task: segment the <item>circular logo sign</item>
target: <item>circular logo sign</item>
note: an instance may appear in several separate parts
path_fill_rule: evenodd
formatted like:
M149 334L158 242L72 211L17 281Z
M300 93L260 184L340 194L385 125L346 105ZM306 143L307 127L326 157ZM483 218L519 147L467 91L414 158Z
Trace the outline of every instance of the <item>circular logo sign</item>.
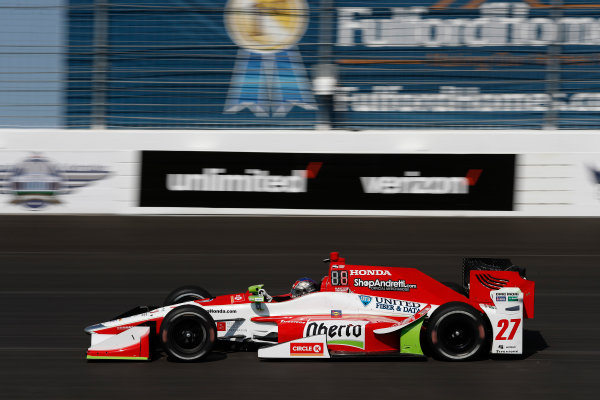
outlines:
M306 0L229 0L225 10L225 25L232 40L241 47L255 51L265 53L284 50L297 43L302 37L306 30L308 23L308 8Z

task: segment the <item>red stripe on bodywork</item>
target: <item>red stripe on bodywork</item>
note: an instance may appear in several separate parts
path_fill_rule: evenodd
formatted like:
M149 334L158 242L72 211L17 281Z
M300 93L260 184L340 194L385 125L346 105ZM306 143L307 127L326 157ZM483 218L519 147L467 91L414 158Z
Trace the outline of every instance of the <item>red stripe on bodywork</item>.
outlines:
M139 342L133 345L122 348L113 349L109 350L88 350L86 354L90 356L111 357L132 357L149 358L149 333L147 333L141 337Z

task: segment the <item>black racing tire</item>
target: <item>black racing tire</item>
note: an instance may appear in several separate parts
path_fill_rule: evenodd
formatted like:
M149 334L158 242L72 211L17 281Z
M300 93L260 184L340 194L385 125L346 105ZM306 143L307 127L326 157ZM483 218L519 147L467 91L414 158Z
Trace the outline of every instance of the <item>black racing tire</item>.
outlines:
M489 347L489 331L486 321L480 312L468 304L459 302L451 302L440 306L432 315L427 324L426 333L426 342L428 350L434 358L446 361L467 361L481 358Z
M169 357L174 360L184 362L190 362L200 360L208 355L212 349L217 339L217 329L214 321L208 312L198 306L188 305L184 305L171 310L165 317L161 325L159 335L162 347Z
M184 286L177 288L167 295L163 303L164 306L172 305L195 300L202 299L209 299L214 297L205 289L197 286L188 285L190 286Z

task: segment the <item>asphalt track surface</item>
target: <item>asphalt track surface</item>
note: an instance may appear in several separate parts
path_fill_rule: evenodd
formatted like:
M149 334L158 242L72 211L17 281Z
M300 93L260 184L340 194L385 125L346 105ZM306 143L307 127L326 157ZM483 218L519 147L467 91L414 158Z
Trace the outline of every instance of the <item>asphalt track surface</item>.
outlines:
M444 399L597 398L600 373L599 316L600 302L600 219L305 218L280 217L57 217L35 216L0 217L0 399L191 399L276 399L374 399L414 397ZM536 281L536 319L525 321L525 355L520 359L491 359L468 363L392 360L289 361L285 362L259 361L255 352L216 352L205 362L186 364L172 362L163 357L151 362L85 362L85 352L90 338L82 332L85 326L105 320L138 304L160 304L167 293L176 286L194 283L205 287L217 295L244 290L251 284L264 283L271 293L285 292L296 278L307 275L317 279L326 273L327 266L320 262L332 250L340 251L349 263L397 266L416 266L441 281L459 281L462 256L511 256L514 262L528 268L528 278Z

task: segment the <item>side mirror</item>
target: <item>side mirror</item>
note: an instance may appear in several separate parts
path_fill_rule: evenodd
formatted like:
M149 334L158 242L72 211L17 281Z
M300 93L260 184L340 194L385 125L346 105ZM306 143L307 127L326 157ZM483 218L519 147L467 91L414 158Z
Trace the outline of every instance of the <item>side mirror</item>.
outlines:
M259 303L263 303L265 299L263 295L259 294L262 289L264 285L265 284L259 284L248 287L248 292L251 294L247 297L250 302Z

